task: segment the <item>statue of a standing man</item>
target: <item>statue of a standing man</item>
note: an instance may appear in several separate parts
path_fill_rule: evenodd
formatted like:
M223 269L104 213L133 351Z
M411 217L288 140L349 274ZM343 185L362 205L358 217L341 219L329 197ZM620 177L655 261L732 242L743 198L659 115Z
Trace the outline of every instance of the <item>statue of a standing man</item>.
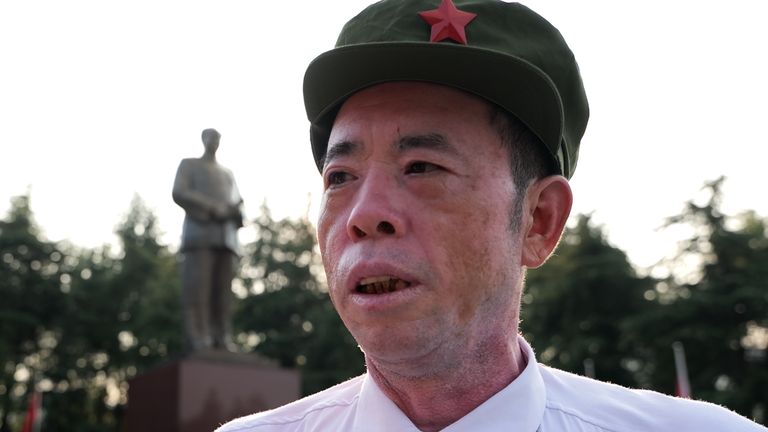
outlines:
M242 201L231 171L217 163L215 155L219 145L221 135L214 129L206 129L201 133L205 150L202 157L182 159L178 169L173 188L173 200L187 212L184 221L181 246L180 250L183 255L182 268L182 303L184 327L187 348L193 351L211 348L233 350L234 346L231 337L231 283L240 251L236 231L243 226Z

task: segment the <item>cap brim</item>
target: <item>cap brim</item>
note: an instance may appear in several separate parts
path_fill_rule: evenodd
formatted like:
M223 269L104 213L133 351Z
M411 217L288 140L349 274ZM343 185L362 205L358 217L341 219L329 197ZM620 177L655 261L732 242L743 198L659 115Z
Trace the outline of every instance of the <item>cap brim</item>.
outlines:
M435 83L453 87L475 94L500 106L515 115L539 137L555 158L562 153L560 139L563 127L563 107L553 81L537 67L524 60L505 53L479 48L448 43L382 42L339 47L318 56L309 66L305 74L303 87L306 112L311 124L312 151L318 168L322 172L322 165L333 121L342 103L353 94L372 85L394 81L419 81ZM558 163L561 173L564 167Z

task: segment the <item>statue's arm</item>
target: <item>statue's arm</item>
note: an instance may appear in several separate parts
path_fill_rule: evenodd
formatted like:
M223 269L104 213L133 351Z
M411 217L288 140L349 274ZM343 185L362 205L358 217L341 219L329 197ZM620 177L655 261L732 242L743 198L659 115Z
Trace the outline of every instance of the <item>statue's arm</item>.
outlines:
M238 228L243 227L245 218L243 210L243 204L244 202L240 194L239 189L233 175L230 174L232 181L232 191L233 199L232 201L236 203L232 207L232 216L231 218L235 223Z
M192 217L201 221L210 221L219 210L217 207L218 204L203 194L195 190L192 185L191 168L186 160L183 160L178 168L174 183L172 194L173 200L181 207Z

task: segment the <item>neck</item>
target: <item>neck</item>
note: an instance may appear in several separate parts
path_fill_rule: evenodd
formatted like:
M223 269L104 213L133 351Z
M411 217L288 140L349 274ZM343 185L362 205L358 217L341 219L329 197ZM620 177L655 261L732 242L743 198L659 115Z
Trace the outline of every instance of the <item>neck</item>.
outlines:
M438 371L430 375L416 378L403 375L392 369L381 365L366 355L366 361L369 373L382 390L421 431L438 431L459 420L505 387L521 374L527 363L515 334L509 341L458 365L450 370Z
M205 151L201 159L206 161L215 162L216 160L216 158L215 153Z

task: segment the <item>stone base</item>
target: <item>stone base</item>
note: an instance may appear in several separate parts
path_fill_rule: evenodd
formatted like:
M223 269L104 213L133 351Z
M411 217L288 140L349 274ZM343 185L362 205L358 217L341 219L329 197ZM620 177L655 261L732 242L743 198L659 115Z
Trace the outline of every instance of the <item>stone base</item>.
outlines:
M154 431L173 432L210 432L223 423L234 418L283 405L300 397L300 380L298 371L281 369L273 364L253 355L214 351L203 351L163 365L136 377L129 382L128 404L124 426L124 432L150 432Z

